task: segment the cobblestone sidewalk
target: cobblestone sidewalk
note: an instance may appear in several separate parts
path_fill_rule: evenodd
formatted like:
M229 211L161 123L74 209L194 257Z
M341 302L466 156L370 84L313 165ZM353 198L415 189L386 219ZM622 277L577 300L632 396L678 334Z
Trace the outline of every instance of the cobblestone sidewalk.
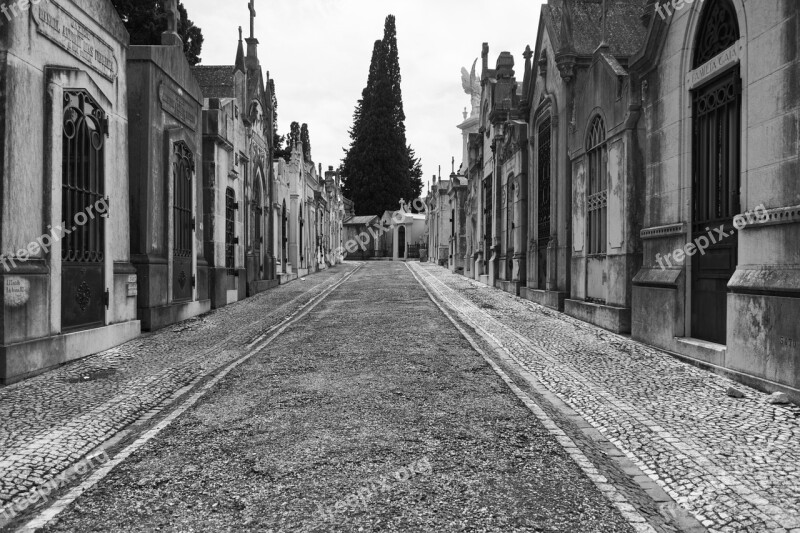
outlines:
M127 425L186 385L212 372L241 354L253 338L279 322L352 270L353 264L345 264L274 289L196 318L188 320L22 382L0 389L0 508L24 497L32 490L55 477Z
M747 395L739 400L725 395L729 380L678 361L666 353L452 273L443 268L423 263L408 263L439 299L475 330L492 337L508 349L518 363L602 433L711 532L800 532L800 408L767 404L767 395L737 384Z

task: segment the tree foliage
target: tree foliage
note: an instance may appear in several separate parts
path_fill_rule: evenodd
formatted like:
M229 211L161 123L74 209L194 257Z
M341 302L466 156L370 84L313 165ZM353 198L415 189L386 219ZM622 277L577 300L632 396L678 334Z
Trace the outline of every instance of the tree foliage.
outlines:
M291 157L291 145L284 147L284 143L286 142L286 136L279 134L278 127L278 103L275 86L274 79L270 78L269 81L269 88L272 96L273 112L273 134L274 158L283 157L285 161L289 161Z
M356 106L350 131L351 143L342 164L344 195L354 202L357 215L380 214L387 210L398 210L401 198L409 202L420 195L422 187L422 175L421 164L406 140L395 17L391 14L386 18L383 39L374 43L367 83Z
M167 19L162 0L111 0L130 35L130 45L157 45L161 43L161 35L167 28ZM202 30L189 20L187 11L183 3L179 1L178 6L180 18L178 25L178 33L183 42L184 54L191 65L199 64L203 41Z

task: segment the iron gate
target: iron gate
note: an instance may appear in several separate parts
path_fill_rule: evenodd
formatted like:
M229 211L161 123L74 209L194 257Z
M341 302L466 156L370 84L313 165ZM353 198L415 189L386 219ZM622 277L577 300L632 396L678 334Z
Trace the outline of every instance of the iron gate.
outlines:
M262 234L262 223L263 209L261 206L260 181L260 176L257 172L256 177L256 182L253 187L254 189L253 199L251 204L252 236L252 242L253 254L255 261L256 279L262 279L263 275L263 257L261 252L263 239Z
M538 132L538 199L537 206L538 210L537 239L537 287L542 290L546 289L547 267L547 250L550 239L551 229L551 205L550 201L551 179L551 136L550 119L548 118L539 125Z
M109 129L106 114L92 97L84 90L64 91L64 106L62 144L62 212L65 225L62 243L62 288L61 305L63 330L97 327L104 325L104 308L107 301L104 277L104 218L95 213L97 204L104 201L104 141Z
M488 265L489 260L491 259L492 239L493 232L492 221L493 204L492 181L492 176L490 176L484 180L484 250L484 265Z
M174 157L173 168L173 266L172 270L173 282L173 299L176 301L192 299L192 263L194 218L193 213L192 188L193 174L195 169L194 154L184 141L174 142L173 153Z
M692 281L691 331L693 337L721 344L726 343L727 284L736 269L738 240L732 225L734 216L739 213L741 81L738 67L728 73L695 91L693 95L693 160L694 164L693 183L693 214L692 239L704 237L710 241L709 233L720 226L728 237L716 239L703 254L695 254L692 259L691 277Z
M235 211L237 207L234 190L229 187L226 190L225 242L225 265L228 276L235 276L237 273L235 262L235 245L238 241L235 235ZM228 289L233 288L231 284Z

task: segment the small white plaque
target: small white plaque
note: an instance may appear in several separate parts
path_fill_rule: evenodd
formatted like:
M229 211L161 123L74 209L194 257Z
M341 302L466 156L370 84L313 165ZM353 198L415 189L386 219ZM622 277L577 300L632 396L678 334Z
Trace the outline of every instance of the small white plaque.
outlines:
M30 295L30 281L24 278L15 276L13 277L5 278L4 297L4 302L7 307L20 307L24 305L28 302Z

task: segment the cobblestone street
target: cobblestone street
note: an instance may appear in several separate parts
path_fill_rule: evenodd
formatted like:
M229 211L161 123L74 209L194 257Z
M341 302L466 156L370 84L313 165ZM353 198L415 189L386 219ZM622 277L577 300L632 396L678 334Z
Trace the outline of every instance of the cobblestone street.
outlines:
M493 338L506 349L517 364L531 372L541 384L576 411L698 519L711 531L800 531L800 411L797 407L767 404L768 396L713 374L685 364L667 354L548 309L433 266L408 263L438 298L457 312L458 316L482 334ZM746 392L744 399L731 398L725 392L730 385Z
M97 471L75 473L45 501L35 501L8 525L27 531L233 530L268 531L629 531L799 532L800 408L768 404L766 395L737 384L745 398L728 397L729 380L683 363L669 355L425 263L348 263L0 390L3 504L18 504L50 480L64 479L80 459L101 449L113 459Z
M349 272L353 266L343 266L278 288L238 304L182 323L107 351L0 390L0 501L7 504L62 473L79 458L87 454L137 418L156 407L176 391L199 380L239 356L253 338L295 312Z

